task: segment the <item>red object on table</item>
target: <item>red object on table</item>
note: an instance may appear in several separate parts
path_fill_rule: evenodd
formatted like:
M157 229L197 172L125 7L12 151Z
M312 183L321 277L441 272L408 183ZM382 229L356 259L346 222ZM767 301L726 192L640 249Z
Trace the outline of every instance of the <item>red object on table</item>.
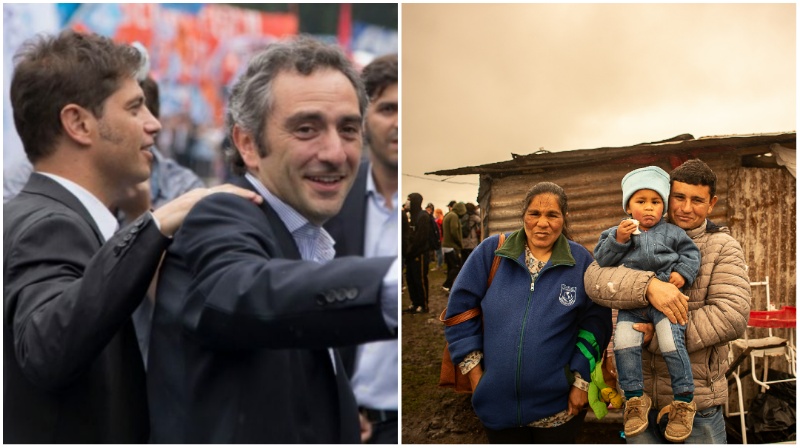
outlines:
M749 317L748 325L752 327L769 328L796 328L796 307L784 306L780 310L770 311L751 311Z

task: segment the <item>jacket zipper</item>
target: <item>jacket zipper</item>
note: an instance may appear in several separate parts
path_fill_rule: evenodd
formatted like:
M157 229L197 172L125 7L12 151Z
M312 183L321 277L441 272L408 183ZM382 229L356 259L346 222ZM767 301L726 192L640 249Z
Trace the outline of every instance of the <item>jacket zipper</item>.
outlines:
M521 388L521 376L522 354L522 346L528 314L530 310L531 301L535 287L535 281L528 268L517 260L505 255L500 255L511 260L512 260L528 272L531 279L530 293L527 299L525 313L523 317L522 327L520 331L517 361L516 379L515 396L517 404L517 416L518 426L521 427L525 425L522 423L521 402L520 396ZM536 280L542 277L542 274L549 268L540 270ZM553 264L549 267L559 266L561 264Z
M515 374L515 396L517 407L517 418L518 426L523 426L522 419L520 394L521 390L521 375L522 353L522 346L528 314L529 313L532 296L535 288L533 278L526 266L522 265L519 261L510 257L504 255L502 256L511 260L512 260L528 272L531 279L530 293L527 298L526 303L526 307L519 336L517 359L517 366Z

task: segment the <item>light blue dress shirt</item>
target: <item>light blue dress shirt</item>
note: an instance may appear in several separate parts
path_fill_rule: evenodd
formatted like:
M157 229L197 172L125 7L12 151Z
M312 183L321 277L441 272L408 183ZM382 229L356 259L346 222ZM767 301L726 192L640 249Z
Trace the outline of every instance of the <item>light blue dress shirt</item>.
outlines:
M355 371L351 384L359 406L377 410L398 410L398 340L372 342L360 345L357 350ZM391 199L391 205L387 208L385 198L376 189L372 174L372 166L370 165L366 188L367 201L364 251L366 257L391 256L398 257L398 228L399 212L397 208L398 194L394 193ZM395 304L398 299L397 285L395 282L394 296ZM396 270L397 266L393 265L392 270Z

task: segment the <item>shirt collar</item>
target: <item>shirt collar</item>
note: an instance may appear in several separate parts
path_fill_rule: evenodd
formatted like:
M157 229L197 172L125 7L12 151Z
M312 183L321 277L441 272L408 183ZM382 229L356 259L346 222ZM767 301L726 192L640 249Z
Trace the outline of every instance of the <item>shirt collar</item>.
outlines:
M116 218L104 204L96 197L86 189L74 182L60 176L40 171L39 173L52 179L58 183L76 197L86 209L97 226L106 241L110 239L116 231L118 227L118 222Z
M292 233L304 226L311 223L303 216L289 205L284 202L268 190L261 181L250 173L246 173L245 178L253 185L256 190L267 202L275 211L291 234Z
M392 196L392 206L388 208L385 205L385 199L377 189L373 176L373 165L371 161L369 165L365 192L367 197L372 199L381 208L387 210L395 210L398 199L398 193L396 190Z
M318 261L329 261L335 256L334 240L324 228L311 223L297 211L270 192L261 181L250 173L246 173L245 178L253 185L256 190L273 209L294 238L303 259Z

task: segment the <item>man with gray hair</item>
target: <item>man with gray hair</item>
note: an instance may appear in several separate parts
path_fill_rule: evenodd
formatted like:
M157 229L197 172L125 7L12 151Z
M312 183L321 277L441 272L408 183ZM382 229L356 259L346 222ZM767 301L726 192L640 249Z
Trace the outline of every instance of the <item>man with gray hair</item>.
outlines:
M261 207L220 194L202 201L192 210L165 257L159 282L152 330L148 376L148 394L151 407L152 442L158 443L359 443L358 410L336 347L396 337L397 323L398 269L396 257L334 257L334 241L321 225L338 213L356 177L362 143L362 124L368 100L361 81L340 49L303 37L275 43L253 58L232 89L227 117L228 134L235 148L230 154L234 171L242 176L233 182L257 192L266 199Z

